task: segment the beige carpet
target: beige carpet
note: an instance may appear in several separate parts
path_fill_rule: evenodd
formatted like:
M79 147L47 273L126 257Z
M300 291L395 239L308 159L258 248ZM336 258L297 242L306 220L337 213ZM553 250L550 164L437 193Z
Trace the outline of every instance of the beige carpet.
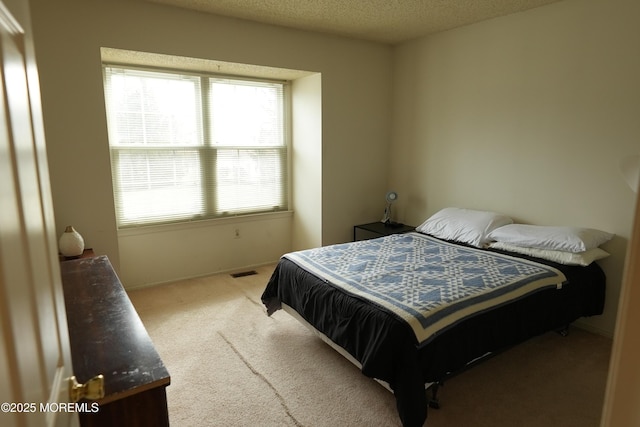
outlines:
M184 281L130 292L130 296L171 375L171 385L167 388L170 422L174 427L223 426L400 426L392 394L374 381L363 376L359 370L282 310L267 318L259 298L274 266L257 268L259 274L235 279L226 274ZM581 427L599 426L611 344L611 340L573 327L568 338L550 333L524 343L448 381L440 392L441 410L430 410L426 425L430 427L456 426Z

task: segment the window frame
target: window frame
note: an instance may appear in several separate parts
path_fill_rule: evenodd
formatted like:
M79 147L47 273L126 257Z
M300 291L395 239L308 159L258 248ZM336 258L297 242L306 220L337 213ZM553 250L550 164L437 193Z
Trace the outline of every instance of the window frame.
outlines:
M256 215L280 214L284 212L290 212L291 200L291 136L292 132L291 115L291 82L287 80L279 80L267 78L242 76L191 70L162 67L132 65L104 61L102 65L108 133L114 203L115 203L117 229L122 230L144 227L175 224L179 225L209 220L248 217ZM200 80L200 98L198 103L200 116L198 120L200 139L199 145L151 144L146 146L138 145L113 145L111 136L112 130L110 121L107 68L113 68L145 72L153 72L195 77ZM138 221L134 220L123 221L120 216L123 192L120 191L120 180L117 174L118 159L123 152L134 151L150 152L157 151L175 151L196 151L200 166L201 197L204 203L203 212L170 219L155 219L147 217ZM282 145L255 146L233 145L216 145L210 136L212 129L210 125L209 84L212 79L254 82L280 85L282 89L282 104L280 113L282 124ZM280 204L270 208L252 208L221 211L217 209L216 196L219 188L215 183L216 167L206 167L207 163L215 164L216 153L222 151L250 151L279 151L279 166L283 171L281 183L282 195Z

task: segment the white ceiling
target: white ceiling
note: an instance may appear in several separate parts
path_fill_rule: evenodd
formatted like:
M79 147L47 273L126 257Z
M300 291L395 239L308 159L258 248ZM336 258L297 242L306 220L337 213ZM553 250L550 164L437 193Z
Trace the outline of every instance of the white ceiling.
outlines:
M146 0L152 2L161 3L226 16L294 28L345 36L389 44L394 44L430 34L556 2L560 0Z

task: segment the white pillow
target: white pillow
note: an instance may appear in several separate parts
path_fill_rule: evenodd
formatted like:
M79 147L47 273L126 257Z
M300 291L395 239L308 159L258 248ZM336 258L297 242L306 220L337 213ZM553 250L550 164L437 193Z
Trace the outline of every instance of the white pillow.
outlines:
M518 246L545 249L564 251L576 253L586 251L597 247L613 238L613 234L594 229L577 227L545 226L518 224L510 224L496 229L489 233L488 239L506 243L510 243Z
M513 252L543 259L555 262L561 264L570 265L587 266L597 260L609 257L609 253L599 248L595 248L579 253L533 248L528 248L501 242L493 242L488 246L492 248Z
M507 216L493 212L482 211L450 207L441 210L437 212L416 228L417 231L443 239L456 241L466 243L476 247L482 247L490 241L487 237L488 233L493 230L504 225L513 223L513 220Z

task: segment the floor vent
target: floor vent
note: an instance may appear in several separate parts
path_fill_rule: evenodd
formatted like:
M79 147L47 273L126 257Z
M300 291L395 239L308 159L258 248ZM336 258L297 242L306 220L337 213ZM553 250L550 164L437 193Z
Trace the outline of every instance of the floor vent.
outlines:
M257 274L258 273L254 270L250 270L250 271L239 272L231 274L231 277L236 278L248 276Z

